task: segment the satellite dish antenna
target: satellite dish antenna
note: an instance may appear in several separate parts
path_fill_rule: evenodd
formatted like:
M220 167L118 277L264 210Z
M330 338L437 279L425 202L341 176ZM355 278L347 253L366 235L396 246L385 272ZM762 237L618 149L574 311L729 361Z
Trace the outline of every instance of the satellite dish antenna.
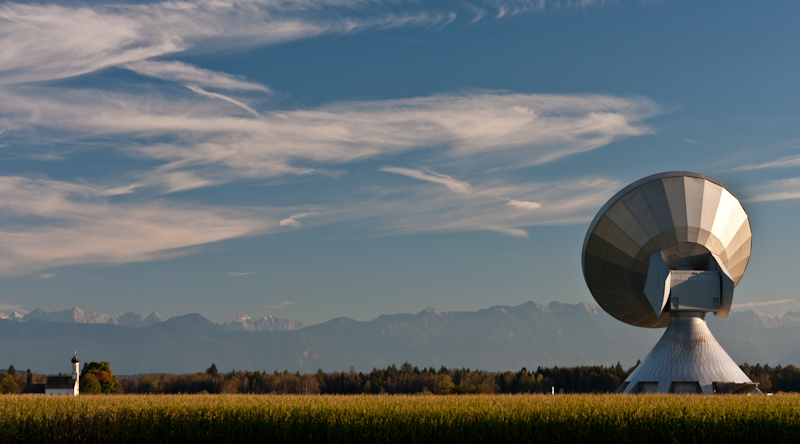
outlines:
M708 329L704 317L709 312L720 317L727 317L731 307L734 288L742 278L750 257L752 235L748 215L735 195L718 181L697 173L677 171L648 176L625 187L604 205L591 223L583 245L582 263L585 280L594 298L603 309L620 321L639 327L668 328L654 348L616 392L621 393L760 393L757 387L725 352Z

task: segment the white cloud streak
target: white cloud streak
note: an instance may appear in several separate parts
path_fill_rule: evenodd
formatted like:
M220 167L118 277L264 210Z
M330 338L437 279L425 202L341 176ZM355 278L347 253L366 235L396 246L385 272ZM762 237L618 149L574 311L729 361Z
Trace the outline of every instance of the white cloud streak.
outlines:
M10 83L46 80L83 74L130 61L144 59L188 48L180 32L170 32L155 24L165 18L164 13L171 15L181 12L174 9L170 11L162 7L162 11L155 11L152 7L144 6L133 8L138 14L97 10L88 7L74 8L56 5L28 5L16 3L5 3L0 8L0 18L3 22L0 32L0 64L3 68L0 83ZM202 31L195 25L189 25L191 35ZM186 24L182 24L177 27L187 31Z
M530 201L524 201L507 198L507 205L514 208L525 210L534 210L539 209L543 206L539 203Z
M800 177L786 179L770 181L748 190L753 197L746 199L747 202L762 202L788 200L800 199Z
M141 75L166 80L184 82L205 87L218 88L229 90L256 91L267 93L272 92L269 88L263 85L247 81L241 78L227 74L204 69L176 61L138 61L123 65L124 68L131 70Z
M575 179L570 181L550 183L501 184L496 181L483 184L473 183L471 193L455 193L443 187L435 186L413 186L400 190L391 190L381 194L379 198L351 210L363 218L373 222L381 233L390 235L429 232L494 231L517 237L528 237L525 227L540 225L560 225L590 222L599 202L606 202L621 186L620 182L603 179ZM508 204L511 200L527 204L514 206ZM509 194L519 199L508 199Z
M472 5L468 5L468 6L474 12L475 16L469 23L470 24L477 22L484 18L486 15L486 11L480 8L478 8Z
M797 302L793 299L781 299L783 300L778 300L758 302L750 302L746 303L734 304L731 307L734 309L750 308L777 305L787 304Z
M272 309L279 309L284 308L290 305L294 304L295 303L291 301L287 301L276 305L266 305L265 308Z
M286 219L282 219L279 223L280 226L286 227L297 228L301 226L301 222L298 220L310 217L331 214L327 212L307 212L293 215Z
M206 91L199 87L195 85L186 85L187 88L199 94L207 97L219 99L233 104L243 109L251 114L255 116L259 116L259 113L255 110L247 105L230 97L217 93Z
M91 263L111 264L159 259L176 256L186 252L186 248L232 238L263 233L269 229L269 222L240 210L222 208L152 203L146 204L110 204L103 196L103 190L90 186L57 181L39 180L5 176L0 178L0 192L5 197L0 202L0 210L6 220L13 218L20 222L6 221L0 230L0 275L21 275L40 269L72 264Z
M15 311L23 314L27 314L28 312L21 307L23 306L11 304L0 303L0 311Z
M800 166L800 155L794 155L781 158L773 161L757 164L744 165L733 169L730 171L742 171L762 169L769 168L781 168L796 167Z
M159 170L156 170L156 173L148 175L147 181L141 185L161 185L165 187L165 193L169 193L188 190L198 188L214 185L219 182L206 179L202 179L190 172L182 171L166 172L161 175Z
M295 219L291 217L279 221L279 226L297 228L301 226L301 222L300 222Z
M226 274L233 277L237 277L244 276L252 274L252 272L227 272Z
M385 167L380 170L383 171L402 175L416 179L429 182L441 184L456 193L466 194L471 192L471 187L468 183L454 179L450 176L445 175L432 172L425 172L411 169L403 168Z
M136 182L117 187L104 189L102 192L104 196L115 196L133 193L143 188L154 187L162 189L162 194L177 192L216 185L220 182L212 180L197 177L194 173L186 171L172 171L168 168L159 167L144 174L144 178Z

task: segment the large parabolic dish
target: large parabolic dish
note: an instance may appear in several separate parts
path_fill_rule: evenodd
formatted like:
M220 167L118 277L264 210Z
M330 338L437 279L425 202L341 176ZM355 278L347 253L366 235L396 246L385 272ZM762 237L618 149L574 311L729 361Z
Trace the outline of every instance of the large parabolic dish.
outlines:
M749 262L752 236L749 220L745 210L732 192L719 182L704 175L690 172L676 171L662 173L646 177L627 186L608 201L593 220L585 239L582 256L584 277L593 296L603 309L619 320L640 327L665 327L669 324L670 310L654 311L652 298L644 293L653 254L659 253L665 265L672 270L705 270L712 256L723 265L734 286L739 282ZM713 312L718 316L726 317L730 309L732 292L720 301L720 309Z
M701 174L686 172L667 172L644 178L624 188L603 206L591 224L585 239L582 258L584 275L589 289L602 308L619 320L638 327L667 327L666 333L617 391L621 393L759 393L758 388L726 353L712 335L705 321L708 312L726 318L731 308L734 288L740 280L749 262L752 236L748 216L733 193L717 181Z

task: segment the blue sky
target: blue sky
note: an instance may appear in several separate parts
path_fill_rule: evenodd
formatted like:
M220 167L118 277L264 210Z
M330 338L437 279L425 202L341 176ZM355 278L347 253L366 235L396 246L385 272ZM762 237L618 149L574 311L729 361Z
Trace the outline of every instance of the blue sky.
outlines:
M592 301L580 272L580 250L588 224L604 202L627 183L658 171L697 171L721 180L743 200L754 231L753 256L733 303L772 314L800 309L796 287L800 185L800 29L800 4L772 2L636 2L293 0L116 3L0 3L0 311L80 307L117 316L127 311L173 316L196 311L219 323L237 314L290 316L309 325L342 315L367 320L383 313L476 309L535 301Z

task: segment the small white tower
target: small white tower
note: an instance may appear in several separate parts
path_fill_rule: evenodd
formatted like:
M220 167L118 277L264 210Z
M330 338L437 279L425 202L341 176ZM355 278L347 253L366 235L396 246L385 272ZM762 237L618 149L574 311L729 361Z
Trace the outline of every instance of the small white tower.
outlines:
M74 396L79 395L79 360L77 357L77 353L76 350L72 359L71 358L72 366L72 378L74 381L74 388L73 392Z

